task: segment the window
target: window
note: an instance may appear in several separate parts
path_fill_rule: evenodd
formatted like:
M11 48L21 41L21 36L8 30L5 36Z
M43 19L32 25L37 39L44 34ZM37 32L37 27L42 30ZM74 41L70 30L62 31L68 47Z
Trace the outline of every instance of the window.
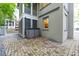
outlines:
M37 16L37 3L33 3L33 15L36 16Z
M9 26L14 26L14 22L12 21L7 22L9 23Z
M48 28L48 17L44 17L46 18L43 18L43 24L44 28Z
M30 14L31 14L31 3L26 3L24 5L25 7L25 11L23 12Z

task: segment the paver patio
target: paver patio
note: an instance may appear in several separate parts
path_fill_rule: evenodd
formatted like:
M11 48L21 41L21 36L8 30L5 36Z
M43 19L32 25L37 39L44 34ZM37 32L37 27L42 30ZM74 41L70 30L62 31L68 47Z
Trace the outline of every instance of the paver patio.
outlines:
M8 34L4 37L5 36L0 36L0 55L1 55L5 56L3 55L10 56L79 56L79 41L77 40L69 40L71 39L65 40L67 41L62 44L50 41L46 38L41 37L32 39L23 39L18 36L19 35L15 33L13 34Z

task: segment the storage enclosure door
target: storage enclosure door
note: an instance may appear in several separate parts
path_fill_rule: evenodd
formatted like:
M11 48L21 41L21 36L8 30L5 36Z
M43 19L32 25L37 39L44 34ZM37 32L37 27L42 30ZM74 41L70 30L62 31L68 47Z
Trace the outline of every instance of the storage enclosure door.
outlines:
M26 30L29 28L31 28L31 19L25 18L25 37L26 35Z
M33 28L37 28L37 20L33 20L32 22L34 23L32 23L33 25L32 24Z

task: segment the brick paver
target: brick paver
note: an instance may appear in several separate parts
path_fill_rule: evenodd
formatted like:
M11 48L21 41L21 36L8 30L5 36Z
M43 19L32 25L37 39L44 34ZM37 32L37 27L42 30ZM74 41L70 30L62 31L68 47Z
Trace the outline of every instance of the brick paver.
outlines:
M52 42L50 41L46 38L41 37L32 39L23 39L18 36L18 34L14 34L16 33L12 34L9 34L4 37L6 38L3 38L3 41L0 37L1 42L0 45L1 43L0 48L1 49L0 52L1 50L0 55L13 56L68 56L66 55L73 56L77 56L78 55L79 57L79 42L78 44L79 41L75 40L71 40L69 39L62 44L56 43L57 42ZM2 49L1 47L2 45Z

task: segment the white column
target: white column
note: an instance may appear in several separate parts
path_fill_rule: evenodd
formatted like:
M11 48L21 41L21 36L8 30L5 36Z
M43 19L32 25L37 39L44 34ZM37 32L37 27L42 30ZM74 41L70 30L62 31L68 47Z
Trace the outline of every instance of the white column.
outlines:
M33 14L33 6L32 8L33 4L32 2L31 5L31 17ZM32 27L32 18L31 20L31 29Z
M24 15L23 16L24 12L24 4L22 4L22 14L23 18L22 23L23 21L22 26L22 30L23 38L25 37L25 33L24 35L25 31L24 33L25 29L25 26Z

